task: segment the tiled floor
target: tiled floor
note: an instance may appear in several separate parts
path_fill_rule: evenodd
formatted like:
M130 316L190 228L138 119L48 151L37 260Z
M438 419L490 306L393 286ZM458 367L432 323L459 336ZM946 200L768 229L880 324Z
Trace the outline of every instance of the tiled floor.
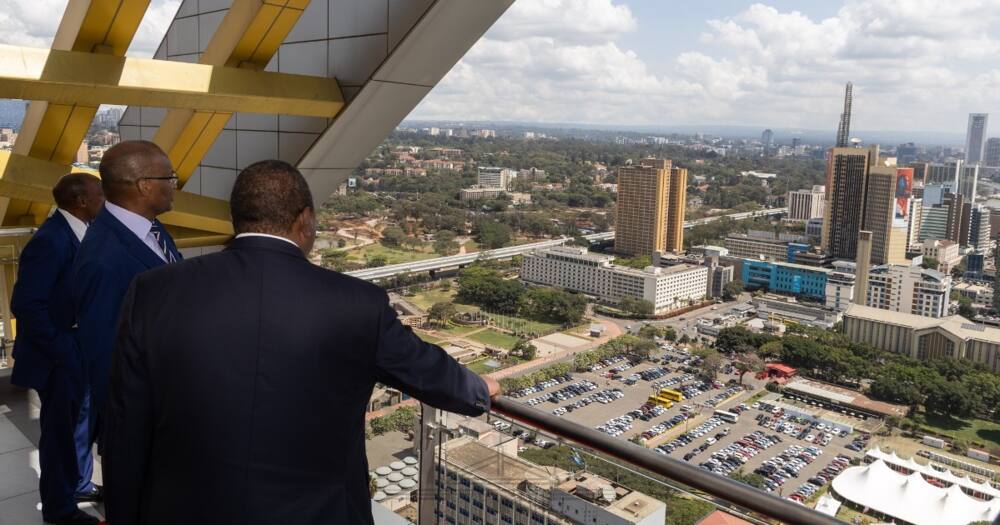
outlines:
M40 402L34 392L12 387L7 376L0 376L0 525L29 525L42 524L38 486L38 454L36 448L39 436L38 417ZM95 515L101 516L102 507L84 503L81 508ZM100 484L100 464L95 464L94 480Z

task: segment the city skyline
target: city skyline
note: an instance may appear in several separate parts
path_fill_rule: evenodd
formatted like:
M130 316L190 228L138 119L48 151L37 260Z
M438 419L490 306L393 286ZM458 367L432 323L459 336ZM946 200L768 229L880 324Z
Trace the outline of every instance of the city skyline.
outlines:
M649 0L518 0L410 115L410 119L492 120L613 125L706 126L725 125L780 129L836 129L845 82L855 82L854 130L912 130L964 135L968 113L998 113L1000 105L990 94L1000 89L1000 69L988 62L1000 48L999 14L985 0L931 1L919 5L893 0L854 0L818 5L781 0L758 3L734 0L671 10ZM30 3L0 0L5 16L0 21L0 43L48 47L66 0L41 0ZM129 53L134 56L151 56L181 0L153 0Z

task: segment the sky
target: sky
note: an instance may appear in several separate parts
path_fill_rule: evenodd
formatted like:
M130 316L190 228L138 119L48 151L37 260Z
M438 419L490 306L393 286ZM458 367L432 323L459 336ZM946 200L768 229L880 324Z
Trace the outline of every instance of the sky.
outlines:
M518 0L410 115L410 119L497 120L526 122L669 126L692 125L724 125L828 130L836 127L846 81L854 82L854 129L964 133L969 112L1000 113L1000 0L764 0L757 2L738 0ZM0 0L0 42L47 47L67 0ZM154 0L129 55L150 56L163 35L180 1ZM1000 136L1000 121L992 126Z

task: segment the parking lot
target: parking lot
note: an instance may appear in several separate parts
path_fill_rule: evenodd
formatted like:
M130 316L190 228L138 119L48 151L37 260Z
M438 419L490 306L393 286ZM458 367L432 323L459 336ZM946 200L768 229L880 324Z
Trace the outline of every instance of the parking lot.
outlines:
M539 390L520 396L520 401L622 439L641 437L647 447L722 475L739 470L745 475L756 473L764 478L765 489L787 497L802 500L815 493L846 467L851 458L860 457L867 446L867 435L850 431L861 423L841 415L835 423L784 412L788 405L772 394L747 404L754 391L745 391L737 385L723 384L736 375L720 375L719 381L711 385L700 382L686 367L679 351L666 353L673 358L664 364L662 357L636 364L620 359L589 372L577 373L539 385ZM683 392L687 398L668 408L647 404L649 395L664 387ZM737 421L724 421L714 414L717 409L737 414ZM743 378L760 385L748 375ZM821 416L825 413L817 409L816 415Z

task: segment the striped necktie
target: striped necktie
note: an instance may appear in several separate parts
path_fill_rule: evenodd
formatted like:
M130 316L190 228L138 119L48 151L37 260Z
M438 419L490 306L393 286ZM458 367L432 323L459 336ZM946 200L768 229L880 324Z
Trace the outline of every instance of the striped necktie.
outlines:
M163 233L161 224L157 221L153 221L151 227L150 231L168 263L173 263L177 261L173 253L169 248L166 237Z

